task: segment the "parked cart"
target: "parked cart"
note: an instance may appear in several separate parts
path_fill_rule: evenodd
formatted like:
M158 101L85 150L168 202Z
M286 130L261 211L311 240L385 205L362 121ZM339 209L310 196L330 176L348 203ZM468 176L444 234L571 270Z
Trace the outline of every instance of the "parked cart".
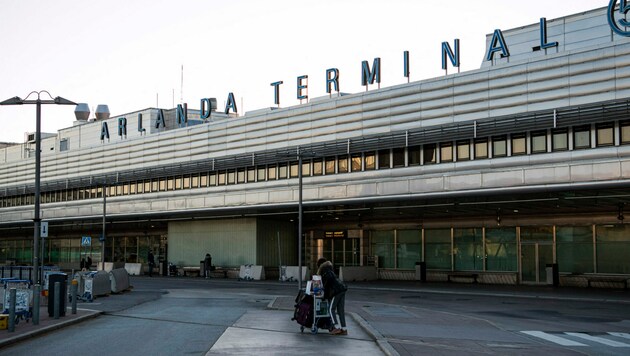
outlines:
M15 323L17 324L21 320L28 322L32 315L33 292L31 286L31 281L22 279L8 279L2 279L3 288L2 291L2 306L3 314L9 314L9 308L10 290L15 287L16 291L15 313L16 317Z
M310 328L312 333L317 333L319 329L330 329L331 325L331 320L329 310L329 303L324 297L324 293L320 279L316 278L307 282L306 290L300 290L296 299L294 314L292 320L297 321L300 326L300 331L303 332L305 328Z

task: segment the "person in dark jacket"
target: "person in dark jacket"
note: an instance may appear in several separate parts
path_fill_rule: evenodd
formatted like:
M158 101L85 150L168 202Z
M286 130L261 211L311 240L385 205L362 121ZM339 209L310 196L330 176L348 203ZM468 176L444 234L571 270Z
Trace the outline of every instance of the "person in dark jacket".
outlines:
M212 258L210 254L208 253L206 253L204 260L204 274L205 278L210 278L210 273L212 269Z
M152 277L153 268L155 267L155 260L154 255L152 250L149 250L147 258L148 262L149 270L149 277Z
M346 326L345 313L345 295L348 287L337 277L334 271L332 263L324 258L320 258L317 263L318 269L317 274L321 276L324 290L324 296L329 302L329 311L334 326L330 333L336 335L346 335L348 334Z

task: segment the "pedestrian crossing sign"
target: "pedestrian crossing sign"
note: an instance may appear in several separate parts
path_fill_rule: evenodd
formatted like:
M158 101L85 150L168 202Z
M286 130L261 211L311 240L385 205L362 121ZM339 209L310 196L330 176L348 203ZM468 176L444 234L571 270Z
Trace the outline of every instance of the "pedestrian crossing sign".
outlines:
M89 236L83 236L81 239L81 246L84 247L90 247L91 245L91 237Z

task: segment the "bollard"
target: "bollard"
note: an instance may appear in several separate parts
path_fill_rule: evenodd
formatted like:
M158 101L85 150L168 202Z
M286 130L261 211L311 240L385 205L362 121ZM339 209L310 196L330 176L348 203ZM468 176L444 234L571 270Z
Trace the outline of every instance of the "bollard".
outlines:
M38 283L33 286L33 309L32 324L35 325L39 325L40 309L40 299L41 287Z
M8 331L10 332L14 332L15 330L15 324L16 292L16 288L11 288L9 294L9 310Z
M61 283L59 282L55 282L54 285L54 319L59 319L60 311L60 305Z
M78 283L77 279L73 279L71 283L71 291L72 309L71 313L74 314L78 313L77 312L77 308L78 288Z

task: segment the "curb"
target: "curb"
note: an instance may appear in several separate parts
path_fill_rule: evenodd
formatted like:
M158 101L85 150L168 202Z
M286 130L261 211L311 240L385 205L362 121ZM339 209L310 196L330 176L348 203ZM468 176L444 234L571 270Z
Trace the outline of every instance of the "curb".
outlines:
M379 347L387 356L401 356L387 341L383 336L366 321L362 317L357 314L353 312L348 312L358 324L362 328L371 336L372 336Z
M45 326L29 332L14 336L10 338L0 341L0 349L5 347L30 338L37 336L75 324L82 322L86 320L95 318L101 315L102 312L97 311L93 311L85 315L80 316L76 318L68 320L51 325Z

